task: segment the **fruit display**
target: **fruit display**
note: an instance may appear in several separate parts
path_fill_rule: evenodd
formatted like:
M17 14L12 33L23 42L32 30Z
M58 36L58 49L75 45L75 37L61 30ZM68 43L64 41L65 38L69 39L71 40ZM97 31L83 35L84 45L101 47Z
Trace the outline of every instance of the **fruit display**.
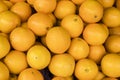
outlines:
M0 0L0 80L120 80L120 0Z

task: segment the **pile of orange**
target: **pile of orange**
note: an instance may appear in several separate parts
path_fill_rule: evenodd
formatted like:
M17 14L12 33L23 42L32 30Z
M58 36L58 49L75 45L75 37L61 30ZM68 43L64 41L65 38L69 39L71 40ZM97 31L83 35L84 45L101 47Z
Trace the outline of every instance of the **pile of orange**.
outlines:
M120 0L0 0L0 80L119 80L120 78Z

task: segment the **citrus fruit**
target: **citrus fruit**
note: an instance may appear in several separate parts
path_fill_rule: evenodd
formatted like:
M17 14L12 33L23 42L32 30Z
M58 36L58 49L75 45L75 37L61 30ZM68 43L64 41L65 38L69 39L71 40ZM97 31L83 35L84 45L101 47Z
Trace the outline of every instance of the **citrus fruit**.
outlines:
M81 35L84 27L84 24L82 20L78 15L74 14L72 14L65 16L61 21L61 26L67 30L71 36L73 38L77 37Z
M9 52L7 56L6 57L5 55L4 62L7 66L10 71L10 73L17 74L18 74L23 70L28 67L28 66L25 53L21 52L22 51L13 50Z
M102 72L106 75L110 77L120 77L120 73L119 69L120 65L120 55L115 53L109 53L107 54L102 58L101 65Z
M118 9L120 10L120 0L116 0L116 4L115 4Z
M62 0L58 1L58 2L56 6L56 10L55 8L54 15L57 17L55 18L61 19L65 17L67 15L71 14L75 14L76 10L76 6L75 5L72 1L68 0Z
M101 60L106 53L105 47L102 45L92 45L88 47L90 48L90 49L88 58L93 60L98 64L99 64Z
M47 32L46 37L46 42L47 46L53 53L58 54L64 53L69 47L70 46L71 38L69 34L64 28L60 26L57 26L52 28Z
M10 34L10 41L13 48L20 51L25 51L29 49L35 42L35 36L33 32L27 28L22 27L18 27L14 29Z
M111 27L113 28L109 28L109 34L112 35L120 35L120 27Z
M99 71L94 79L95 80L103 80L103 79L106 75Z
M113 6L115 2L115 0L96 0L99 2L103 5L104 8L108 8Z
M1 23L0 27L0 31L5 33L9 33L15 28L18 26L20 26L21 22L21 20L19 16L13 12L12 12L8 10L7 11L1 12L0 15L0 25Z
M9 71L7 67L4 63L0 61L0 80L8 80L10 75L9 76Z
M112 52L115 53L120 52L120 36L118 35L113 35L109 36L105 42L105 47L108 52Z
M86 0L72 0L74 4L80 5Z
M11 47L9 41L7 37L1 34L0 37L0 59L6 56L9 52Z
M33 4L34 9L38 12L48 13L52 13L55 9L56 8L57 0L35 0Z
M92 23L87 25L86 25L85 29L83 31L83 38L86 39L84 40L88 42L88 44L93 45L100 45L104 43L107 38L109 34L109 32L107 26L103 25L105 24L97 23Z
M108 26L109 27L116 27L120 26L120 10L118 8L114 7L110 7L106 9L105 8L102 20L104 24Z
M71 44L68 50L68 53L72 55L75 59L76 60L82 59L87 57L89 53L89 46L86 41L81 38L73 38L71 42Z
M18 76L18 80L44 80L44 78L41 72L33 68L27 68L21 72Z
M15 3L20 2L27 1L25 0L8 0L10 1L15 4Z
M33 45L27 52L27 60L30 67L40 70L43 69L48 66L49 62L50 64L51 57L50 53L47 48L41 45L37 44L38 45Z
M0 13L4 11L8 10L8 6L3 2L5 1L0 1Z
M70 54L65 53L63 54L57 54L53 56L50 63L48 67L51 73L56 76L64 77L68 77L72 75L74 71L75 64L75 60L74 59Z
M7 6L9 10L13 5L13 3L12 2L7 0L3 0L3 1Z
M15 13L19 15L21 19L22 22L28 21L27 20L31 15L32 11L30 5L28 3L24 2L18 2L16 3L12 6L10 10Z
M80 80L93 80L96 76L98 72L98 66L97 65L93 60L89 59L82 59L80 60L76 63L75 72L76 79L77 78Z
M84 21L88 23L93 23L98 22L102 19L103 15L103 10L104 10L102 5L96 0L85 0L81 5L79 8L79 14L83 20Z
M47 32L49 28L51 28L53 25L52 19L48 16L49 15L41 12L38 13L35 13L30 16L27 23L28 24L28 28L32 30L36 35L41 36L46 35Z

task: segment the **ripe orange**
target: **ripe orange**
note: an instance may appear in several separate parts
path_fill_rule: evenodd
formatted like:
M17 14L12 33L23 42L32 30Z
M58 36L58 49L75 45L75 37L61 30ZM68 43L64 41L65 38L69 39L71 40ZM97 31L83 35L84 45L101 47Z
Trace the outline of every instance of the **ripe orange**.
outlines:
M13 3L12 2L7 0L3 0L3 1L7 6L9 10L13 5Z
M10 48L10 44L8 38L7 39L6 35L2 34L4 35L0 34L0 59L6 56L9 52L11 47Z
M22 27L18 27L14 29L10 34L10 41L13 48L20 51L27 51L35 42L35 36L32 31L27 28Z
M0 80L8 80L10 75L9 76L9 71L7 67L4 63L0 61Z
M81 38L73 38L71 42L71 44L68 50L68 53L72 55L75 59L76 60L82 59L87 57L89 53L89 46L86 41Z
M102 19L103 15L103 10L104 10L102 5L96 0L85 0L81 5L79 8L79 14L84 21L88 23L93 23L98 22Z
M29 17L27 24L28 24L28 28L32 30L36 35L41 36L46 35L47 32L49 28L51 28L53 25L52 19L48 16L49 15L41 12L38 13L35 13Z
M88 47L90 48L90 49L88 58L93 60L98 64L99 64L101 60L106 53L105 47L102 45L93 45Z
M63 77L67 77L72 76L73 72L74 72L75 62L74 58L69 54L65 53L63 54L57 54L53 56L50 63L48 67L50 71L53 75Z
M105 8L102 20L104 24L108 26L109 27L116 27L120 26L120 10L118 8L114 7L110 7L106 9Z
M120 35L112 35L108 37L105 43L105 47L108 52L112 52L115 53L120 52Z
M29 3L33 8L33 2L36 0L26 0L28 4Z
M58 54L65 53L63 52L67 51L68 47L69 48L71 40L69 33L62 27L60 26L56 26L52 28L47 32L46 38L46 42L47 46L53 53Z
M18 80L44 80L44 78L41 72L33 68L27 68L21 72L18 76Z
M33 5L34 9L38 12L48 13L52 13L55 9L56 8L57 0L35 0L33 3Z
M76 6L75 5L72 1L68 0L62 0L58 1L56 8L54 12L54 15L59 19L61 19L70 14L75 14L76 10Z
M109 34L112 35L120 35L120 27L112 27L114 28L109 28Z
M74 4L80 5L86 0L72 0Z
M53 13L49 13L48 15L52 20L54 26L56 23L56 18L54 14Z
M103 80L103 79L106 75L99 71L94 79L95 80Z
M50 62L51 59L51 55L47 48L42 45L37 44L33 46L27 51L27 61L30 67L40 70L45 68L46 67L47 67Z
M20 26L21 22L21 20L19 16L13 12L12 12L8 10L7 11L1 12L0 15L0 31L6 33L10 33L15 27Z
M0 1L0 13L4 11L8 10L8 6L3 2L5 1Z
M84 40L88 42L88 44L93 45L100 45L104 43L107 38L109 34L109 32L107 26L103 25L105 24L97 23L92 23L94 24L90 24L86 25L86 26L83 32L83 38L86 39Z
M120 69L119 71L120 65L120 55L115 53L109 53L107 54L102 58L101 65L102 72L106 75L110 77L120 77Z
M14 74L18 74L23 70L28 67L28 66L25 53L21 52L22 51L12 50L12 52L11 50L7 56L5 56L4 61L4 62L7 66L10 72Z
M75 71L75 76L80 80L93 80L96 76L98 73L98 69L97 65L93 60L89 59L83 59L79 60L76 64Z
M61 20L61 26L67 30L70 34L72 38L73 38L77 37L81 35L84 27L84 24L81 18L79 18L81 17L75 14L71 14L66 16Z
M113 6L115 2L115 0L96 0L99 2L103 5L104 8L108 8Z
M19 15L21 19L22 22L28 21L27 20L31 15L32 11L30 5L28 3L24 2L18 2L16 3L12 6L10 10L15 13Z

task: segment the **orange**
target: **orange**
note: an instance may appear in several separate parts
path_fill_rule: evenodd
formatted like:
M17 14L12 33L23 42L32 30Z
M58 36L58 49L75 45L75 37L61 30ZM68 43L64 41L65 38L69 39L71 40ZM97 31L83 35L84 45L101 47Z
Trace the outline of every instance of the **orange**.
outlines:
M75 71L75 76L80 80L93 80L96 76L98 72L98 68L96 63L90 59L83 59L79 60L76 64Z
M74 4L80 5L86 0L72 0Z
M83 38L86 39L84 40L88 42L88 44L93 45L100 45L104 43L107 38L109 34L109 32L107 26L103 25L105 24L97 23L92 23L94 24L90 24L86 25L86 26L83 32Z
M7 66L10 71L11 72L9 73L18 74L23 70L28 67L28 66L25 53L21 52L22 51L13 50L12 51L11 50L7 56L5 56L4 61L4 62Z
M7 0L3 0L3 1L8 7L9 10L13 5L13 3L12 2Z
M87 57L89 53L89 46L86 41L81 38L73 38L71 42L71 44L68 50L68 53L72 55L75 59L76 60L82 59Z
M120 55L115 53L109 53L103 57L101 62L101 66L102 72L106 75L110 77L120 77L120 69L119 71L120 65Z
M52 19L48 16L49 15L41 12L38 13L35 13L29 17L27 24L28 24L28 28L32 30L36 35L41 36L46 35L47 32L49 28L51 28L53 25Z
M11 1L13 3L22 2L27 0L8 0Z
M48 15L52 20L54 26L56 23L56 18L54 14L53 13L49 13Z
M29 3L33 8L33 2L36 0L26 0L28 4Z
M46 40L46 36L42 36L40 39L42 44L47 47Z
M15 13L19 15L21 18L22 23L23 22L27 21L27 20L31 15L32 11L30 5L28 3L24 2L18 2L16 3L12 6L10 10Z
M0 1L0 13L4 11L8 10L8 6L3 2L5 1Z
M48 67L50 71L53 75L63 77L67 77L72 76L73 72L74 72L75 62L74 58L69 54L65 53L63 54L57 54L53 56L50 63Z
M2 34L4 35L0 34L0 59L6 56L9 52L11 47L10 48L10 44L8 38L7 39L6 35Z
M116 0L116 4L115 2L116 7L120 10L120 0Z
M89 54L88 58L93 60L98 64L99 64L102 58L106 53L105 47L102 45L93 45L89 46L90 48Z
M67 30L70 34L72 38L73 38L77 37L81 35L84 27L84 24L82 20L78 15L74 14L72 14L65 16L61 21L61 26Z
M27 68L21 72L18 76L18 80L44 80L44 78L41 72L33 68Z
M58 54L65 53L63 52L67 51L68 47L69 48L71 41L70 35L69 34L63 27L59 26L56 26L52 28L47 32L46 38L46 42L47 46L53 53Z
M116 27L120 26L120 10L118 8L114 7L110 7L106 9L105 8L102 20L104 24L108 26L109 27Z
M76 6L75 5L72 1L68 0L61 0L59 1L58 2L56 8L54 12L54 16L55 14L56 18L61 19L70 14L75 14L76 10Z
M9 71L7 67L4 63L0 61L0 80L8 80L10 75L9 76Z
M35 42L35 36L33 32L27 28L22 27L18 27L14 29L10 34L10 41L13 48L20 51L25 51L29 49Z
M118 35L112 35L108 37L105 43L105 47L108 52L112 52L115 53L120 52L120 36Z
M96 0L99 2L103 5L104 8L108 8L113 6L115 2L115 0Z
M112 35L120 35L120 27L112 27L114 28L109 28L109 34Z
M98 22L102 19L103 15L103 6L96 0L85 0L81 5L79 8L79 14L83 20L84 21L88 23L93 23Z
M35 0L33 4L34 9L38 12L48 13L52 13L55 9L56 8L57 0Z
M13 12L6 10L8 11L1 12L0 15L0 31L5 33L9 33L15 28L21 24L21 20L19 16Z
M106 77L101 80L118 80L120 79L110 77Z
M42 45L37 44L33 46L27 51L27 61L30 67L40 70L45 68L46 67L47 67L50 62L51 59L51 55L47 48Z
M104 77L105 79L105 74L103 74L103 73L99 71L96 76L93 80L103 80Z

